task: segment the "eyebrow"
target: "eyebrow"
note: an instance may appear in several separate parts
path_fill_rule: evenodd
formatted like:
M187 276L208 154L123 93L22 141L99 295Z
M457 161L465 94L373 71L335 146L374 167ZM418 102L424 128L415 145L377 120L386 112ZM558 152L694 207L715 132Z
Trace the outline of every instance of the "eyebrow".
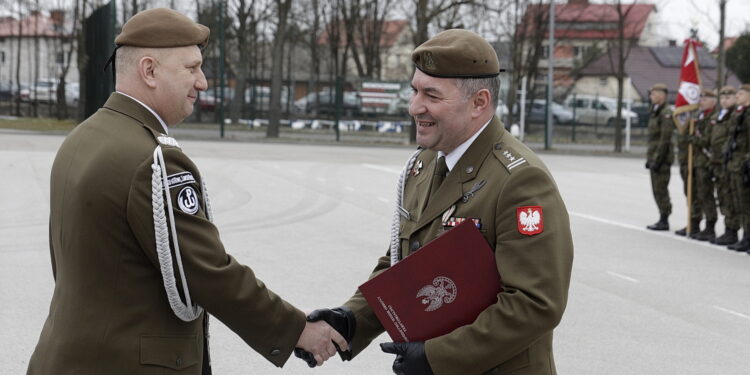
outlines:
M442 94L442 93L439 89L432 87L428 87L423 90L426 93L438 95ZM416 91L418 91L414 85L411 85L412 89Z

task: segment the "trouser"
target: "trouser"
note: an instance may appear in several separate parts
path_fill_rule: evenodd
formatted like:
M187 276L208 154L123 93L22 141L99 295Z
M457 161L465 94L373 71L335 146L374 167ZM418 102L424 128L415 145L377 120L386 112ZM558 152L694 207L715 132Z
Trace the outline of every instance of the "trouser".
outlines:
M665 163L655 170L653 168L650 173L651 177L652 190L660 215L670 215L672 211L672 207L668 190L669 181L671 176L670 165Z
M716 198L714 195L714 183L711 179L711 171L708 170L708 166L705 167L695 168L695 176L693 176L698 191L693 193L700 203L701 212L706 219L706 223L715 223L717 215L716 212Z
M720 212L724 215L724 219L725 225L728 229L737 230L740 228L740 224L734 202L730 185L730 181L729 172L717 165L714 169L716 176L715 183Z
M691 197L691 209L690 214L691 220L698 221L702 220L702 203L698 196L697 187L696 168L693 168L692 182ZM687 164L680 164L680 172L683 182L683 192L687 198L687 190L688 171Z
M750 207L750 197L748 197L750 190L744 183L741 171L735 171L737 172L729 171L730 179L730 184L732 196L738 219L740 225L744 231L744 236L750 235L750 212L747 211Z

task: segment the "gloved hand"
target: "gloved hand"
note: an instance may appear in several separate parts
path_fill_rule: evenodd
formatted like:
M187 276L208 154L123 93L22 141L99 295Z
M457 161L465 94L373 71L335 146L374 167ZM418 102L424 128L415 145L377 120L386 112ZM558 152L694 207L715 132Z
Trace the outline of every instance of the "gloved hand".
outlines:
M379 344L384 353L396 354L392 369L396 375L432 375L434 374L427 359L424 348L424 342L392 342Z
M351 343L356 330L356 319L352 311L344 306L331 309L318 309L309 314L306 319L311 322L322 320L326 322L344 337L348 343ZM300 348L295 348L294 352L295 356L306 361L310 367L315 367L317 363L311 353ZM351 360L352 357L351 348L340 348L335 342L334 344L341 358L345 361Z
M662 163L656 162L652 162L650 165L650 169L653 171L657 171L660 168L661 164Z
M651 169L651 165L650 161L647 160L645 164L645 168L647 169Z

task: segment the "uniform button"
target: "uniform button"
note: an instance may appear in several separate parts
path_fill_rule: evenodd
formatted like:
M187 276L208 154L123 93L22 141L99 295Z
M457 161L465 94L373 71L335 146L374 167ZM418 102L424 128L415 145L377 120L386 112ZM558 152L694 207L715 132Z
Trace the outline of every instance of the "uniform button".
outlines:
M177 367L181 366L182 362L182 360L179 356L176 360L176 366L179 366Z
M414 242L413 240L410 247L411 251L415 251L419 249L421 245L420 245L419 241L415 240Z
M473 166L469 166L465 168L465 172L468 174L472 173L474 169L474 167Z
M502 144L500 143L496 144L495 143L494 148L495 150L499 150L502 149Z
M276 356L282 353L281 352L279 349L274 349L269 353L273 356Z

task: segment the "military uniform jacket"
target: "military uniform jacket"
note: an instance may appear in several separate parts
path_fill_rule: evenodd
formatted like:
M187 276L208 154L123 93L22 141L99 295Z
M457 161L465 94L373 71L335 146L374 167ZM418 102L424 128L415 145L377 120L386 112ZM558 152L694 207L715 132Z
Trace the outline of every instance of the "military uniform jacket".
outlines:
M722 166L724 161L724 156L723 155L728 138L731 115L734 111L736 107L732 107L724 111L722 117L722 109L714 113L711 118L712 124L709 138L710 142L709 148L711 153L710 162L713 166L718 167Z
M427 150L421 153L416 163L424 166L420 174L407 176L404 191L404 207L410 214L410 219L402 218L399 233L402 257L407 256L438 236L455 223L455 219L442 217L455 204L454 218L478 219L483 236L494 250L496 263L504 288L498 296L498 301L481 313L473 324L461 327L446 335L428 340L425 345L427 357L436 375L505 374L555 374L552 347L553 328L559 323L566 305L573 255L573 247L567 211L553 178L540 160L526 147L507 132L496 117L491 122L474 141L426 204L436 160L436 152ZM355 355L384 330L361 294L357 292L345 305L352 309L357 319L357 327L352 346ZM542 207L543 231L533 236L520 233L518 212L532 206ZM390 267L390 252L380 259L370 278Z
M176 317L168 302L155 248L154 211L152 207L152 169L155 148L161 144L166 165L177 233L188 289L193 301L223 322L253 348L277 366L282 366L293 350L305 324L305 315L272 292L247 268L225 252L216 227L207 219L199 171L173 139L163 135L160 123L144 106L115 92L102 108L72 131L58 151L51 173L50 247L55 286L48 317L28 367L28 374L102 374L200 374L204 363L204 313L197 319L187 322ZM179 194L189 189L194 194L186 197Z
M672 136L675 128L671 112L666 105L661 105L651 111L648 126L648 138L647 159L651 164L662 165L671 165L674 160L674 152L672 144Z
M750 114L746 107L738 106L731 117L725 149L730 155L727 166L727 170L734 173L740 172L744 163L748 160L748 152L750 152Z
M696 168L703 168L708 166L709 160L711 154L710 147L710 136L714 122L713 118L714 110L710 109L699 113L695 121L695 125L693 149L694 160L692 165Z

